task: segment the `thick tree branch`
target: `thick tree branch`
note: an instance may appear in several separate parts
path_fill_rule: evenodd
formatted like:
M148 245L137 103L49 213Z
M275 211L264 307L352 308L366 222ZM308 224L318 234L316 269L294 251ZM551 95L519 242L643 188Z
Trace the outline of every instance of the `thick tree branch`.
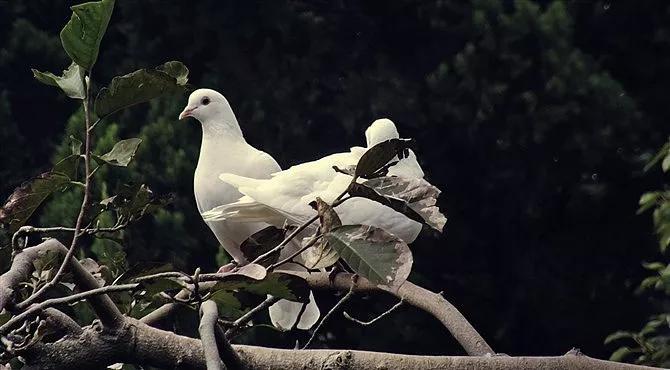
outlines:
M68 249L56 239L49 239L38 245L25 249L15 256L13 263L9 270L0 277L0 310L12 302L14 291L21 282L28 280L33 268L33 261L50 251L57 254L61 257L67 255ZM93 309L103 325L108 326L112 328L122 323L123 316L111 299L105 295L92 295L87 297ZM98 282L76 259L71 258L68 265L74 281L78 289L83 292L101 288ZM21 305L15 307L18 311L27 308ZM9 321L3 328L8 327ZM33 314L39 310L32 310ZM40 309L42 309L50 306L45 306Z
M87 327L80 336L67 338L53 343L40 343L19 353L29 362L25 370L52 370L70 368L103 368L108 365L119 362L173 369L207 369L200 340L181 336L145 325L136 320L128 319L124 325L115 330L97 327ZM340 369L395 369L399 370L428 369L558 369L586 369L601 370L608 369L635 370L654 369L648 367L598 360L582 355L571 354L553 357L463 356L423 356L347 350L295 350L275 349L253 346L233 345L243 363L250 369L265 370L277 369L290 370L319 368Z
M470 356L479 356L495 353L492 349L461 313L440 294L436 294L407 281L396 291L386 287L374 285L364 278L359 278L353 292L374 292L383 291L401 299L406 303L421 309L431 314L442 323L463 347ZM283 271L303 277L312 289L330 290L334 289L341 290L349 290L353 285L351 273L340 273L336 275L331 284L328 273L313 273L289 271Z
M200 323L198 328L205 357L207 370L225 370L226 366L222 363L216 339L215 330L215 326L217 325L218 313L217 304L213 301L209 300L201 303L200 314Z

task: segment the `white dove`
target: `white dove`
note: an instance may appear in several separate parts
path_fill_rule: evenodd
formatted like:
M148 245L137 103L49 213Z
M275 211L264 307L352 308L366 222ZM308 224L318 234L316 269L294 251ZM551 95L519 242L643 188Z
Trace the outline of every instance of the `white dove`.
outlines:
M351 180L351 176L337 172L332 167L345 168L356 164L367 149L383 141L400 137L395 125L390 119L378 119L366 131L367 148L354 147L348 152L333 154L312 162L303 163L273 174L270 179L255 179L231 173L224 173L219 176L222 181L235 187L244 195L237 202L217 207L203 214L206 220L223 220L242 223L263 221L280 227L287 219L296 224L301 224L317 213L309 204L318 197L330 204L347 188ZM381 228L391 233L408 243L415 240L422 228L421 224L412 220L388 207L369 199L356 197L346 201L335 209L343 224L365 224ZM408 178L421 178L425 175L411 150L409 156L390 168L388 174Z
M218 176L222 173L229 173L250 178L259 179L269 178L271 174L280 171L280 167L272 156L248 144L245 140L236 118L226 98L217 91L209 89L198 89L189 96L188 103L179 116L180 120L190 116L201 122L203 134L199 158L194 177L194 191L198 209L201 213L212 208L237 201L242 195L236 188L219 180ZM248 263L240 249L240 244L253 234L269 225L264 222L231 223L225 220L205 221L224 249L240 264ZM310 301L300 318L297 328L308 329L317 321L320 314L311 294ZM286 311L273 313L281 319L296 321L299 312Z

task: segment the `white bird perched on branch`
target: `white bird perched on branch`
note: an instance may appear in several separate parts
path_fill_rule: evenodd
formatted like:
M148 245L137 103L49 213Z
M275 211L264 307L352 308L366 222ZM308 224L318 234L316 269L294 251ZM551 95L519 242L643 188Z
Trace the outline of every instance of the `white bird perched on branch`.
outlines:
M271 174L280 171L280 167L272 156L248 144L245 139L235 116L226 98L216 91L209 89L198 89L189 96L188 103L179 116L180 120L190 116L201 122L203 134L199 158L194 177L194 191L198 210L202 213L212 208L237 201L242 195L236 188L220 181L217 177L222 173L229 173L255 179L269 178ZM207 220L205 221L227 253L231 255L238 264L248 263L239 247L248 237L268 226L266 222L231 223L225 220ZM310 302L304 310L296 327L300 329L308 329L317 321L320 313L310 293ZM300 312L286 311L276 311L270 315L275 316L273 320L296 320Z
M232 173L222 173L219 178L225 183L233 186L245 195L236 202L214 208L204 214L206 220L223 220L242 223L264 221L279 227L288 219L293 223L300 224L314 216L317 212L308 204L318 197L330 204L347 188L351 180L351 176L337 172L332 167L345 168L356 165L363 154L371 147L383 141L400 137L395 125L390 119L378 119L366 131L367 148L354 147L348 152L333 154L312 162L303 163L273 174L270 179L258 179ZM386 206L366 198L356 198L346 201L335 209L343 224L363 224L381 228L410 244L418 235L422 227L420 223L414 221ZM408 156L389 168L388 175L409 178L423 178L424 174L412 151Z
M270 179L253 178L233 173L223 173L218 177L225 183L231 185L245 195L236 202L217 207L203 214L205 220L234 222L240 224L266 222L280 228L288 220L298 226L317 213L309 204L318 197L331 204L348 186L351 181L351 176L337 172L333 167L345 168L356 165L363 154L371 147L383 141L400 137L395 125L390 119L378 119L365 131L367 148L354 147L348 152L332 154L318 160L297 165L281 172L273 173ZM421 224L392 209L377 202L364 198L352 198L337 207L336 211L344 225L363 224L381 228L410 243L417 237L422 228ZM283 312L300 312L302 304L283 300L270 307L270 314L273 325L282 328L290 328L296 319L289 315L282 315ZM417 161L414 153L410 151L409 156L390 168L388 174L408 178L421 178L425 175ZM320 259L317 253L310 250L295 258L311 267ZM284 264L282 268L295 270L304 269L295 264ZM295 246L291 251L282 250L282 259L295 251ZM317 226L313 226L307 231L300 235L306 238Z

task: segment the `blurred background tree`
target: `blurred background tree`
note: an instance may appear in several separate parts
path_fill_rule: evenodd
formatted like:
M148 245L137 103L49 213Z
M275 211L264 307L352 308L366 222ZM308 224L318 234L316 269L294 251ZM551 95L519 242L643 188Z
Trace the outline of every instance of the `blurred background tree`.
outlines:
M249 142L273 155L285 167L364 143L363 129L376 118L389 117L399 125L402 136L417 138L419 158L429 180L445 191L441 206L450 218L443 236L426 234L412 246L416 260L412 280L449 295L498 352L541 355L563 353L575 345L592 356L607 357L616 347L603 346L603 338L618 329L637 329L656 308L632 294L647 272L637 261L657 259L656 241L648 217L635 215L638 195L662 182L660 170L642 176L644 165L665 140L670 109L665 92L670 80L670 5L660 2L478 0L471 2L445 0L423 1L221 1L175 2L149 1L119 1L95 71L99 81L172 59L184 61L191 70L191 83L220 90L231 102ZM59 0L0 1L0 153L3 157L1 193L6 195L23 180L47 168L67 150L67 138L82 121L76 105L34 81L25 61L44 71L67 67L57 34L75 2ZM134 136L145 139L129 172L103 175L107 182L93 191L100 198L126 180L148 183L158 192L175 192L176 200L169 208L124 232L128 261L167 261L184 270L217 268L218 245L198 215L192 193L192 177L200 142L200 129L194 121L178 122L176 118L187 99L183 97L163 100L116 115L98 131L98 144ZM392 324L362 328L333 322L327 327L328 345L416 353L459 353L458 345L431 339L445 334L426 317L404 308L391 316ZM75 217L79 200L58 194L35 216L37 223L60 224ZM287 343L286 337L259 328L256 344ZM347 310L354 315L358 305L353 304ZM103 247L95 240L93 253ZM385 333L394 326L394 337Z

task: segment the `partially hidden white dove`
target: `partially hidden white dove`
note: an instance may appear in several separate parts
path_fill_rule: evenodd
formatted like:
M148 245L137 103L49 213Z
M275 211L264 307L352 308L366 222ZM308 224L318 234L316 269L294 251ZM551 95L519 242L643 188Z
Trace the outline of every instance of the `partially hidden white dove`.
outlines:
M179 116L180 120L190 116L201 122L203 135L199 157L194 176L194 192L198 210L202 213L215 207L235 202L243 195L235 187L220 181L218 177L223 172L254 179L264 179L281 170L279 166L272 156L255 148L246 142L237 120L226 98L217 91L210 89L198 89L189 96L187 105ZM224 220L205 220L219 242L238 264L244 264L248 262L239 247L248 237L268 226L268 223L262 221L241 223ZM300 318L296 328L308 330L317 321L320 313L310 293L310 301ZM299 312L287 311L275 311L273 315L279 319L295 322Z

